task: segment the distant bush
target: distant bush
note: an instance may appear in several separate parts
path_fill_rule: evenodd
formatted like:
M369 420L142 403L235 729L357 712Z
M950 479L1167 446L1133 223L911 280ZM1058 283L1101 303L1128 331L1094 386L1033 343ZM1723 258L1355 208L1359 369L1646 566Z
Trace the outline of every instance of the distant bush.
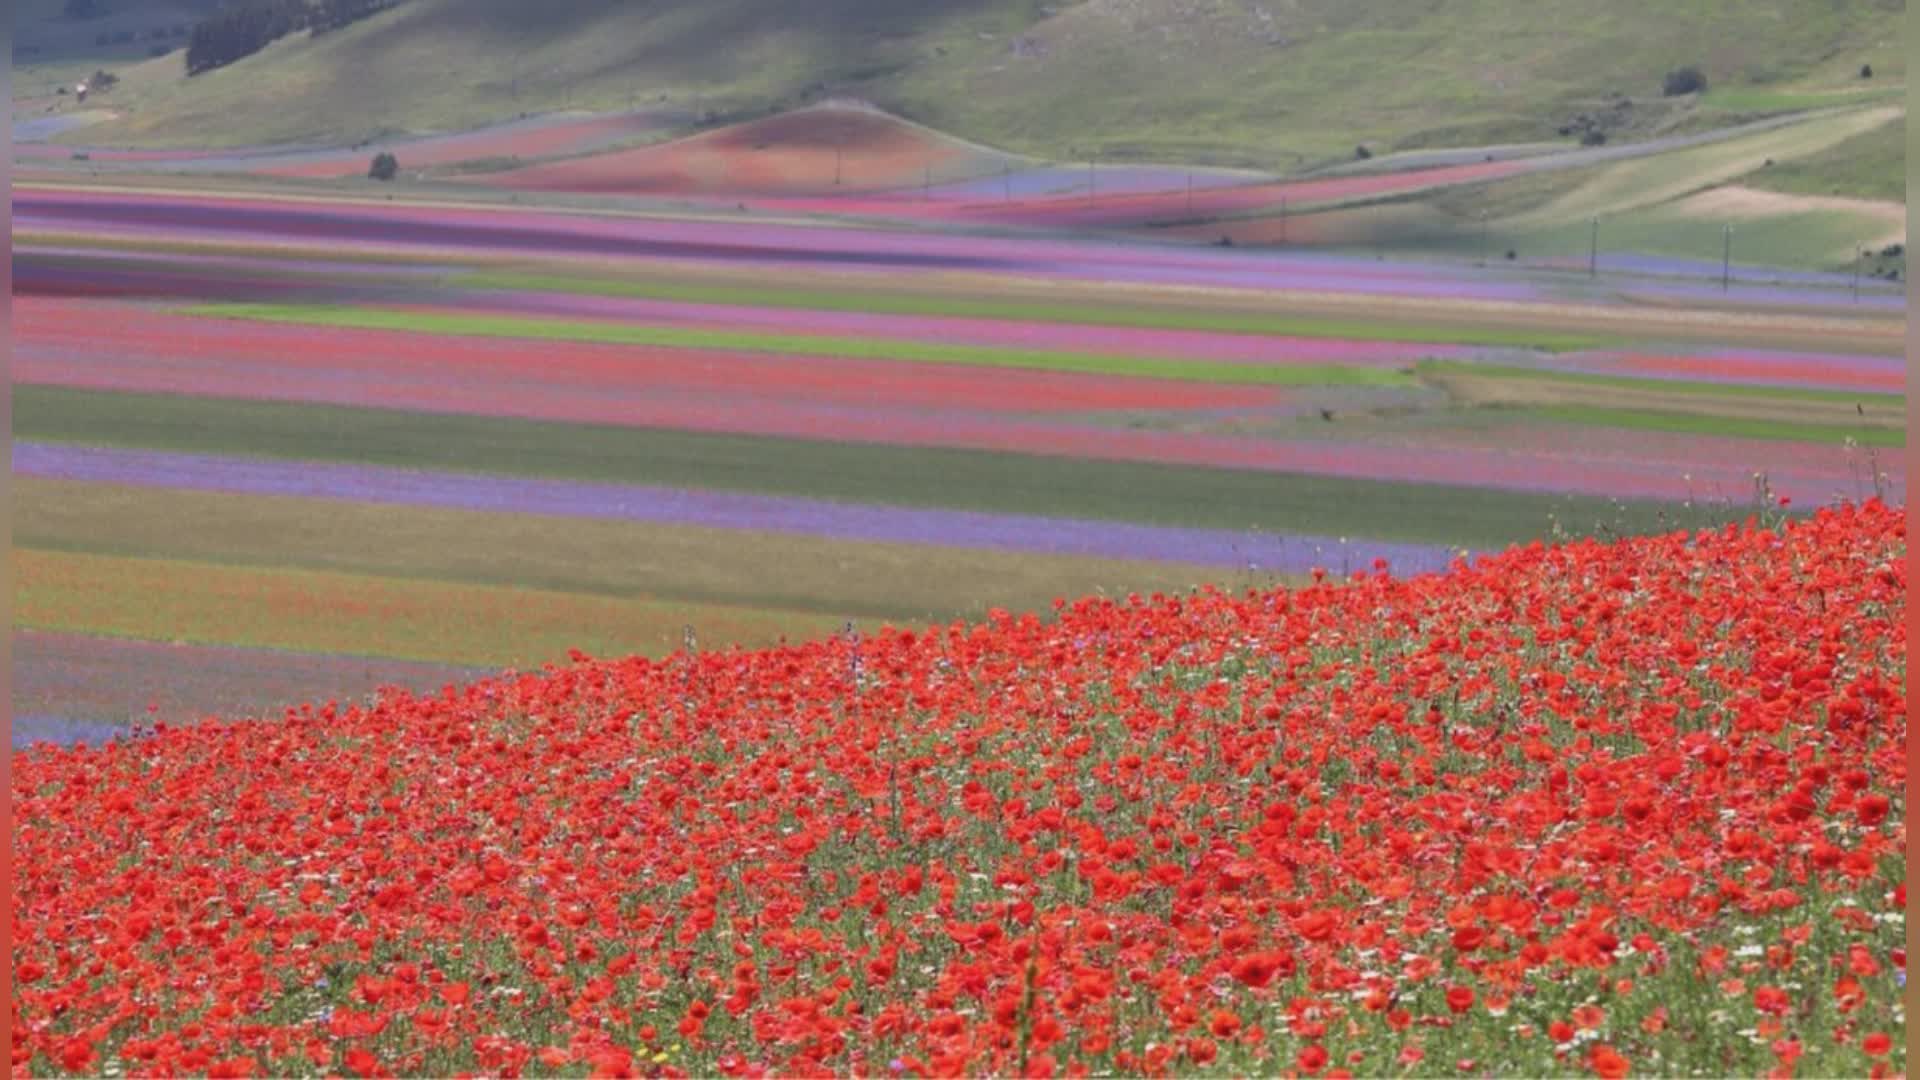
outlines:
M372 179L384 181L391 181L397 176L399 169L397 158L390 152L382 151L374 156L371 162L368 175Z
M104 0L64 0L62 11L64 17L75 20L88 20L101 17L109 12Z
M1697 67L1689 65L1669 71L1663 79L1663 95L1671 97L1705 92L1708 84L1704 73Z
M1370 159L1373 155L1371 151L1364 145L1357 145L1355 148L1355 159L1362 160Z
M1583 132L1580 141L1583 146L1597 146L1604 145L1608 138L1606 132L1597 128L1590 128Z
M1873 78L1873 70L1871 64L1863 64L1858 75L1862 79L1869 79Z

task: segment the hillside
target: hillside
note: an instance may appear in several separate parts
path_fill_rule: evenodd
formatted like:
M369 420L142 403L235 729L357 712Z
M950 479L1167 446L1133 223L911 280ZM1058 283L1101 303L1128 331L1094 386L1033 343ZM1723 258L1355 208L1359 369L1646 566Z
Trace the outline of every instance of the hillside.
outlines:
M1760 1075L1784 1061L1813 1076L1902 1075L1906 750L1904 520L1873 502L1776 525L1515 551L1444 575L1326 582L1295 590L1082 599L1051 612L787 646L575 663L430 694L289 711L284 720L213 722L106 745L15 754L12 910L17 912L15 1069L58 1074L767 1076L1439 1074Z
M658 106L684 111L698 122L758 115L830 96L852 96L968 139L1050 159L1161 159L1290 169L1352 158L1354 150L1554 140L1583 114L1604 112L1615 137L1641 137L1892 90L1903 84L1902 1L1836 5L1827 0L1719 0L1679 6L1629 0L1599 8L1566 0L1411 4L1394 0L1085 0L1047 4L1024 0L825 0L801 8L768 0L663 0L646 4L593 0L409 0L398 9L317 40L298 35L221 71L186 79L178 54L129 67L108 105L121 115L84 133L88 143L239 145L264 142L354 140L386 131L462 130L525 112ZM1662 73L1688 63L1703 67L1714 89L1702 98L1660 98ZM1859 80L1860 64L1872 63L1876 78Z

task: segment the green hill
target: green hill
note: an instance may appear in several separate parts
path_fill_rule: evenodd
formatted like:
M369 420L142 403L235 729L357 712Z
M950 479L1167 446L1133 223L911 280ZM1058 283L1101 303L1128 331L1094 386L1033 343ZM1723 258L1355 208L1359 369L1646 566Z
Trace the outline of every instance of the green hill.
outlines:
M530 111L664 107L700 122L751 116L828 97L855 97L969 139L1044 157L1206 161L1292 170L1352 158L1361 144L1372 150L1571 139L1561 128L1597 121L1617 140L1716 126L1746 116L1881 95L1904 84L1903 0L1698 0L1681 6L1645 0L1061 0L646 0L406 0L398 8L321 38L296 35L225 69L186 79L179 53L128 66L108 105L121 115L69 138L85 142L204 145L353 140L384 132L464 129ZM1661 97L1662 74L1687 63L1701 67L1712 88L1705 96ZM38 24L21 14L15 48L32 40Z

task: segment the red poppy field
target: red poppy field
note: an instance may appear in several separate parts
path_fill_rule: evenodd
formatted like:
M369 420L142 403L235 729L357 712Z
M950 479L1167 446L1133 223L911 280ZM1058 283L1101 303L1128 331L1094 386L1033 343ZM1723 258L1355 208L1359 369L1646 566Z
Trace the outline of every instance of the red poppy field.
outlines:
M280 722L215 723L97 747L45 748L13 758L14 1073L747 1075L1580 1073L1888 1075L1904 1070L1905 528L1901 512L1872 503L1747 527L1512 551L1435 576L1364 574L1289 591L1064 601L1050 614L829 639L767 651L708 651L552 668L419 697L395 690L366 708L301 709Z

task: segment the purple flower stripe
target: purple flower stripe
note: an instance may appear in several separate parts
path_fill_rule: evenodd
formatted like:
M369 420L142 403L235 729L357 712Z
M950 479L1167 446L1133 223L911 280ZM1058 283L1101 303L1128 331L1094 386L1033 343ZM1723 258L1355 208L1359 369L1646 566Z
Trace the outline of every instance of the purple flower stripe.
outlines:
M13 715L10 726L11 748L17 751L44 744L63 746L99 744L130 733L130 725L103 721L77 719L45 714L23 713Z
M1742 285L1736 270L1733 284L1725 289L1716 281L1687 284L1665 283L1654 286L1637 286L1623 293L1631 299L1651 298L1686 299L1706 301L1729 299L1740 303L1807 307L1826 307L1842 310L1867 308L1889 310L1905 309L1906 301L1904 294L1863 287L1856 299L1846 287L1831 288Z
M262 242L457 253L536 253L851 269L891 273L933 270L1013 273L1040 277L1398 295L1531 299L1540 295L1535 285L1496 274L1433 264L1392 264L1356 257L1299 253L1227 252L1176 246L1125 245L1097 240L904 232L860 227L812 227L755 221L698 221L603 217L519 210L252 202L160 196L112 196L26 191L12 197L17 230L84 230L90 234L239 238Z
M294 496L480 511L505 512L804 534L853 541L887 542L1239 567L1284 573L1368 568L1376 557L1386 559L1397 574L1444 570L1458 553L1442 547L1303 535L1284 535L951 510L890 507L803 498L301 462L278 462L202 455L22 442L13 448L16 475L239 494Z

